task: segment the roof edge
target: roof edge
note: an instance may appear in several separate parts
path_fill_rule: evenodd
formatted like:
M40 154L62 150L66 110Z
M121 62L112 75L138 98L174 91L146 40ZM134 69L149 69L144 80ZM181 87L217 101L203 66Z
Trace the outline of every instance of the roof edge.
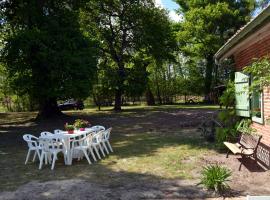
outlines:
M214 56L214 59L218 62L222 57L225 54L233 47L236 46L239 41L244 38L253 30L259 25L265 21L269 16L270 18L270 5L268 5L265 9L261 11L258 15L244 26L229 39L216 53Z

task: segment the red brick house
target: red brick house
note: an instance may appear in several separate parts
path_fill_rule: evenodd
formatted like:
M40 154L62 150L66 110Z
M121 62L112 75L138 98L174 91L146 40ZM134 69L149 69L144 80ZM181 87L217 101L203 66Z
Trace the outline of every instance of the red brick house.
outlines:
M241 73L242 69L253 62L255 58L259 58L270 55L270 6L267 6L262 12L243 27L222 46L215 55L216 64L219 64L228 59L233 61L235 68L235 87L236 91L242 91L251 83L248 75ZM251 99L248 94L249 93L236 94L236 111L239 116L247 117L251 118L253 122L252 125L262 137L261 143L256 156L268 166L270 166L270 155L269 151L270 143L270 88L264 88L263 93L254 94Z

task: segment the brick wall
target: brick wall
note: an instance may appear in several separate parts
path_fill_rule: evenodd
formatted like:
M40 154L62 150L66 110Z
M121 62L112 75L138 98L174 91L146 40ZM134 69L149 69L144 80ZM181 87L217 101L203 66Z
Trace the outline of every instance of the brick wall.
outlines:
M270 167L270 88L265 88L263 94L263 108L264 120L264 124L260 124L255 122L251 125L256 129L257 129L257 133L262 134L262 139L261 143L262 143L258 149L257 156L259 159L269 167ZM250 64L251 64L254 59L255 58L259 58L268 55L269 55L270 58L270 32L269 35L263 38L257 42L251 45L250 46L246 45L245 49L237 52L234 54L234 58L236 66L236 71L240 71L246 66ZM268 117L269 118L269 122L267 122Z
M236 66L236 70L239 71L241 71L243 67L247 66L247 65L251 64L254 58L259 58L263 56L268 55L270 56L270 33L269 35L263 38L257 42L251 45L246 47L244 50L237 52L234 54L234 58Z

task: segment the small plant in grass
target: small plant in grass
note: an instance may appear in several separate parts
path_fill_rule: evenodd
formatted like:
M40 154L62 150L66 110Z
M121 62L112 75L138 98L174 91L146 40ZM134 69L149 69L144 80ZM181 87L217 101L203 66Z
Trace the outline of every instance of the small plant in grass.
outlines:
M210 165L205 167L204 167L201 173L202 173L201 180L200 184L207 188L209 190L213 190L216 192L221 193L230 188L227 182L230 181L229 179L232 173L230 170L224 167L217 165Z

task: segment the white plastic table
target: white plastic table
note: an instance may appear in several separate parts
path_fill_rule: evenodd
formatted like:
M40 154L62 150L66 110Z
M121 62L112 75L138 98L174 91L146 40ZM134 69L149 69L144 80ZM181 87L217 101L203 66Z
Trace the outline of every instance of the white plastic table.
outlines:
M72 160L73 158L77 158L81 156L80 154L74 154L72 158L72 155L71 142L73 138L82 136L89 133L93 132L94 134L94 130L90 128L87 128L83 131L75 130L74 133L70 134L66 131L63 131L57 134L63 136L63 142L64 142L66 158L65 163L66 165L70 165L72 164ZM52 135L47 135L46 138L54 138L54 134ZM40 138L42 138L41 136Z

